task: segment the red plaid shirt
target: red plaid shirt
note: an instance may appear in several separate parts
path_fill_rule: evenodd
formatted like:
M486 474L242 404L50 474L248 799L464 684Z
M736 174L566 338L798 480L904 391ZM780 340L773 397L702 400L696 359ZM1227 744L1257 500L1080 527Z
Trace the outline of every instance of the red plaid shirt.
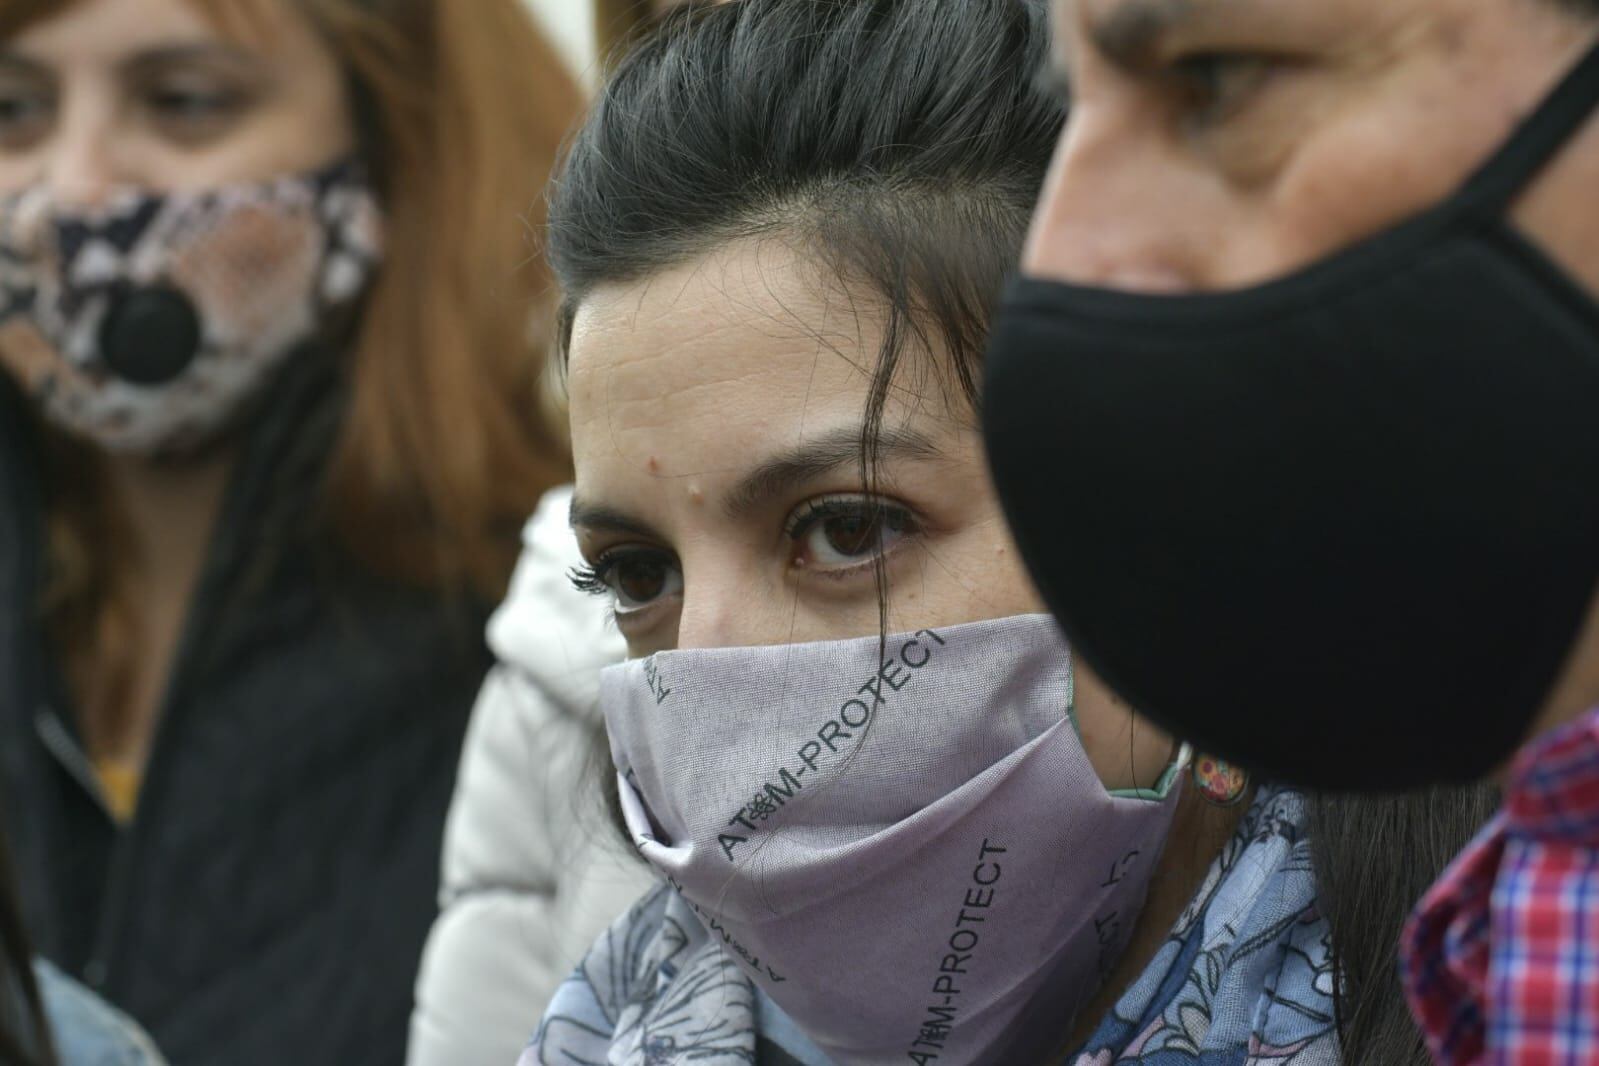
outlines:
M1436 1061L1444 1066L1570 1066L1599 1064L1599 711L1598 707L1579 720L1538 739L1518 757L1510 776L1504 808L1424 897L1401 939L1402 968L1409 1001Z

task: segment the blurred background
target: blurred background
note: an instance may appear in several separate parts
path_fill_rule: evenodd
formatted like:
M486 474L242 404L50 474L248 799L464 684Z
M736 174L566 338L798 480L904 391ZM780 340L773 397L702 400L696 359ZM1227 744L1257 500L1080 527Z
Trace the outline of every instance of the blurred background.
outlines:
M551 42L586 86L594 84L596 51L595 34L595 10L592 0L526 0Z

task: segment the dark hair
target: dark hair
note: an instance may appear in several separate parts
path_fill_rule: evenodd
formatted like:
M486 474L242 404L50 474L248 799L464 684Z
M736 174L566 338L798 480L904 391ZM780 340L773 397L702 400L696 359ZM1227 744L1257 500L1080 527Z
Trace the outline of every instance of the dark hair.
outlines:
M1330 926L1333 955L1342 982L1335 999L1345 1061L1400 1066L1428 1066L1432 1061L1403 1001L1396 956L1396 945L1407 914L1429 885L1492 815L1499 802L1498 790L1490 785L1433 789L1399 796L1316 795L1309 797L1311 846L1321 909Z
M547 248L565 297L561 334L568 336L574 307L597 285L644 278L740 239L774 235L798 242L842 276L865 282L882 297L887 319L878 386L884 389L907 342L944 350L958 390L973 401L987 320L1004 279L1013 266L1065 114L1032 83L1048 44L1043 5L1015 0L742 0L733 4L677 11L621 63L577 136L552 189Z
M888 321L865 416L861 472L870 488L875 440L888 387L908 346L930 352L946 386L975 405L980 360L996 294L1014 265L1065 116L1062 107L1033 88L1049 39L1043 3L1028 0L739 0L733 4L673 14L622 61L571 148L551 192L549 255L564 292L561 339L568 342L576 308L596 286L639 281L743 239L775 237L795 242L825 265L879 297ZM1317 852L1324 884L1360 891L1330 894L1335 953L1347 971L1339 1018L1352 1062L1404 1063L1420 1042L1391 973L1399 925L1423 886L1480 821L1478 801L1451 792L1419 819L1417 801L1318 801L1312 806L1330 841Z
M4 840L0 838L0 1062L8 1066L50 1066L55 1062L38 988L33 973L31 956L14 892L11 864Z

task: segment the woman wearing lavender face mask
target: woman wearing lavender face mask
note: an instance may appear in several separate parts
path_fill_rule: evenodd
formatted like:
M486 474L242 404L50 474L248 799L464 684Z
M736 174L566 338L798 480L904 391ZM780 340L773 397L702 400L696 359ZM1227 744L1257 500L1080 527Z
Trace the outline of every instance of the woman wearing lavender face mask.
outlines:
M1163 1062L1332 1064L1341 1061L1339 1021L1353 1019L1373 1061L1411 1061L1420 1051L1381 960L1337 978L1330 929L1318 911L1305 800L1266 782L1255 786L1140 719L1072 658L1016 562L982 459L974 387L991 304L1016 256L1064 114L1031 87L1046 42L1041 10L1000 0L748 0L673 17L619 69L575 143L552 199L550 248L562 284L577 478L571 519L588 562L575 581L609 601L636 661L606 673L601 696L616 764L619 813L635 846L666 882L611 929L553 1001L523 1063L712 1061L780 1063ZM1401 819L1398 853L1343 858L1328 880L1371 889L1382 903L1352 939L1393 942L1414 855L1441 853L1476 826L1472 807L1441 803L1442 823Z

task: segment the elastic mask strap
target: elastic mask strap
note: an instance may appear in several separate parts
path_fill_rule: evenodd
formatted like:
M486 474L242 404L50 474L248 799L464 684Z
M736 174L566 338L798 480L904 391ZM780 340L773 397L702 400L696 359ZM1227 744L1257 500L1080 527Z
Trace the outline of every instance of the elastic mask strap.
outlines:
M1599 41L1589 51L1485 165L1464 184L1457 198L1462 205L1473 210L1489 209L1495 214L1501 213L1517 195L1569 141L1599 106Z

